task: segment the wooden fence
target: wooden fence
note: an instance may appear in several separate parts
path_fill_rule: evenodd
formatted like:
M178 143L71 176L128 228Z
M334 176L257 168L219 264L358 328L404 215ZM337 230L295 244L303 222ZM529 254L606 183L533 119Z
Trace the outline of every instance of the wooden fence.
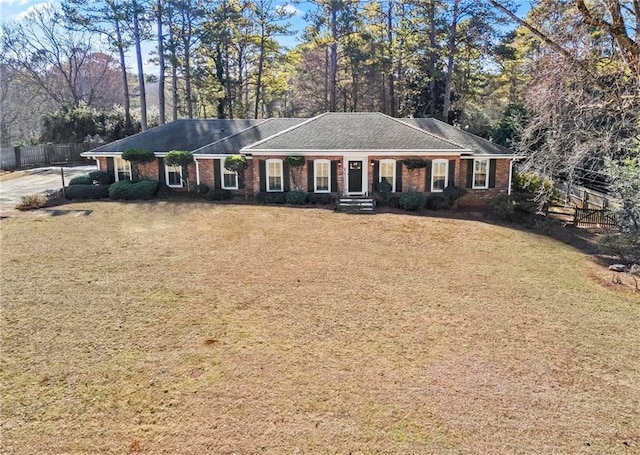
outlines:
M33 146L0 146L0 168L4 170L14 170L33 167L57 165L73 165L92 164L93 161L80 156L81 153L101 145L93 143L81 143L79 144L53 144Z
M596 209L588 209L576 207L575 210L573 225L577 227L594 227L614 229L618 227L618 220L615 215L606 210Z
M569 187L564 183L556 183L555 186L562 200L566 203L579 208L604 210L615 206L619 204L617 200L606 194L598 191L581 186L575 185Z

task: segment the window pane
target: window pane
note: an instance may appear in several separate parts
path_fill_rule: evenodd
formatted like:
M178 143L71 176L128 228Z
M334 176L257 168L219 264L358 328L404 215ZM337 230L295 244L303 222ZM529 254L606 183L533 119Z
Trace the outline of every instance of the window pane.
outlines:
M488 162L485 160L478 160L474 162L474 178L473 187L487 187L487 172Z
M446 181L447 163L443 162L434 162L432 171L433 175L433 186L432 190L444 190Z
M268 165L268 189L272 191L281 191L282 189L281 162L269 162Z
M233 171L231 171L223 167L223 187L225 188L229 188L233 189L237 188L237 174Z
M170 167L167 167L168 176L167 174L168 180L167 184L171 186L180 186L182 185L181 176L181 170L179 166L168 166Z
M118 157L116 157L114 161L115 161L116 170L118 177L118 181L131 180L131 175L129 166L129 162Z
M315 162L316 182L316 191L329 191L329 163L325 162Z
M380 181L385 180L389 183L393 184L394 169L395 165L393 162L381 162L380 171Z

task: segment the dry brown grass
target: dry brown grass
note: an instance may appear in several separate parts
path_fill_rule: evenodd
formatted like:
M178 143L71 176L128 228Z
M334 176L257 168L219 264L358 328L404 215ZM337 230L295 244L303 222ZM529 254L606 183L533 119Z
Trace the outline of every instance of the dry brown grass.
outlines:
M95 210L90 217L16 218L2 220L2 340L1 373L2 452L12 454L79 453L282 454L289 453L604 454L640 453L640 300L637 294L605 286L605 272L571 247L537 235L477 222L386 214L369 217L348 216L321 210L158 202L138 204L103 203L71 204L67 208Z

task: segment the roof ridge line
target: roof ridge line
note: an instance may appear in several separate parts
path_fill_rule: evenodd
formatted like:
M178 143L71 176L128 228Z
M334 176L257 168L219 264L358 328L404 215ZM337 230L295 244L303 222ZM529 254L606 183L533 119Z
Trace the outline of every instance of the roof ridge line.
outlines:
M397 122L414 129L432 137L439 139L461 148L463 152L464 151L468 151L473 153L473 150L469 149L469 148L448 139L443 137L438 136L432 133L422 129L418 127L405 122L400 119L393 117L383 113L379 113Z
M243 133L256 127L263 124L272 118L268 118L261 121L238 132L228 136L226 136L213 142L206 144L199 148L192 151L192 153L196 153L200 150L214 145ZM232 120L230 119L222 119L225 120ZM247 120L246 118L242 120Z
M311 122L329 114L329 112L325 112L314 117L312 117L298 124L291 127L285 129L277 133L267 137L257 142L253 143L248 146L242 148L239 152L242 153L244 150L249 149L275 137L277 137L283 134L293 130L304 125L311 123Z

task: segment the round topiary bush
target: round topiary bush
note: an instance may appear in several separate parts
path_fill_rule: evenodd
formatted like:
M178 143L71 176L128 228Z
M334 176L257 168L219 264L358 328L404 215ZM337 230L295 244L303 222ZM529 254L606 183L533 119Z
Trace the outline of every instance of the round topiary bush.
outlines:
M111 183L111 176L105 171L93 171L88 174L89 178L91 178L92 182L96 182L100 185L107 185Z
M158 187L158 181L143 180L138 182L123 181L112 184L109 188L109 197L116 200L147 200L153 198Z
M93 183L93 179L89 176L78 176L71 179L68 184L69 186L76 185L92 185Z
M285 193L285 202L288 204L298 205L302 205L306 203L307 199L307 193L302 191L292 191Z
M405 210L412 211L416 211L423 207L425 200L425 195L421 192L413 191L409 191L401 195L399 199L399 206Z

